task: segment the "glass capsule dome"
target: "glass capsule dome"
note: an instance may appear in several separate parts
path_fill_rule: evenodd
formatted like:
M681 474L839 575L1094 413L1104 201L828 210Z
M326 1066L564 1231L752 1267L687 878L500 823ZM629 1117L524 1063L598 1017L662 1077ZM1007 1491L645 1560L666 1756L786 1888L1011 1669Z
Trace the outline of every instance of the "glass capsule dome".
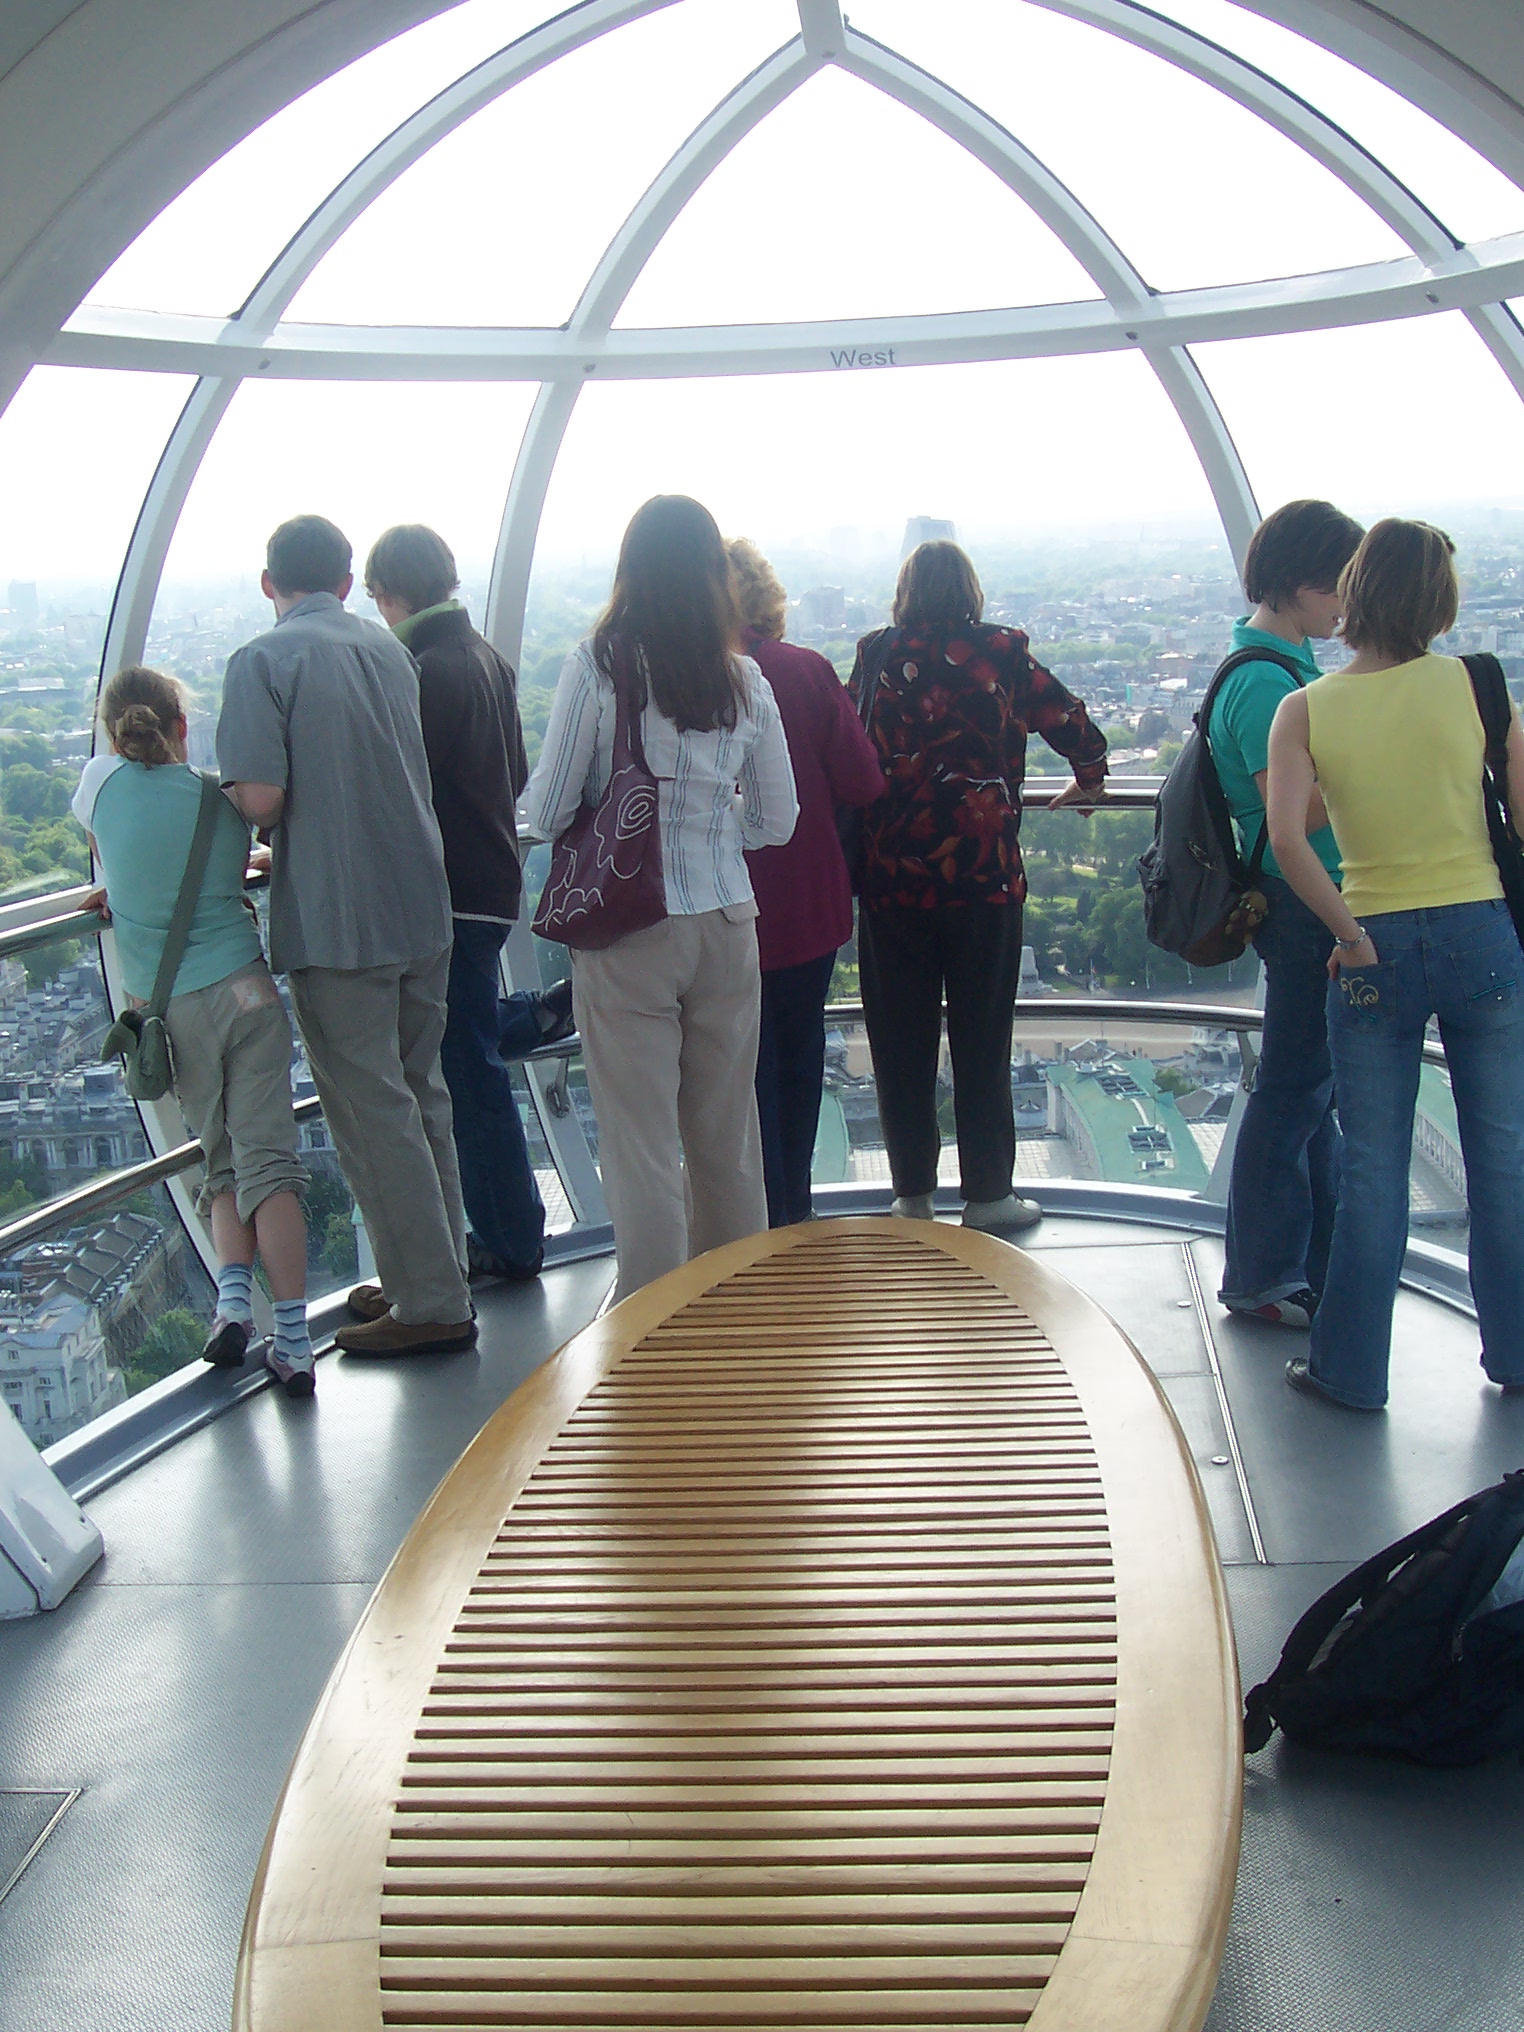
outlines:
M0 558L23 580L89 554L116 583L101 668L141 658L167 585L251 579L269 527L298 508L321 507L364 549L390 521L430 520L480 569L486 632L517 663L536 553L604 559L638 501L659 490L697 493L736 532L956 512L961 528L1220 527L1225 557L1239 558L1262 508L1319 493L1363 511L1437 512L1455 501L1517 502L1524 441L1524 130L1500 148L1493 116L1469 125L1444 78L1421 106L1412 62L1361 66L1231 0L856 0L590 0L553 14L545 0L465 0L338 70L267 119L189 184L103 273L0 420Z
M538 539L606 550L637 500L662 487L699 492L729 526L775 525L792 501L912 496L961 502L967 521L1136 522L1214 512L1238 555L1262 504L1308 491L1405 508L1505 493L1520 441L1524 338L1508 299L1524 282L1524 190L1466 139L1372 74L1229 0L945 0L864 0L847 15L831 0L592 0L550 16L543 0L468 0L353 62L276 113L188 186L105 272L0 423L0 469L12 472L7 556L79 547L79 487L32 473L59 418L99 415L85 528L123 567L105 662L141 655L161 578L237 570L293 500L324 501L360 544L395 515L435 516L492 566L488 632L513 656Z

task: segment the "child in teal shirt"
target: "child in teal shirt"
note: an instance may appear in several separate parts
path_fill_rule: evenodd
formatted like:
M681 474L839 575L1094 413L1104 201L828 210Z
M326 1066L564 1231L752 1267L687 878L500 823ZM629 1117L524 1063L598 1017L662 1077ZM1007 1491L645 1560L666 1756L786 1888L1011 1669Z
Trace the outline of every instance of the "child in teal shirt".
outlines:
M219 1263L217 1310L203 1355L213 1366L240 1367L253 1337L252 1274L257 1251L269 1281L277 1326L264 1363L293 1397L313 1394L313 1356L306 1320L306 1228L299 1195L308 1178L299 1158L290 1086L291 1032L243 892L250 830L224 797L191 928L166 1010L176 1093L188 1127L201 1140L207 1170L197 1209L208 1216ZM177 684L157 671L135 667L121 671L106 685L99 714L112 751L87 763L71 807L88 834L105 883L92 901L115 930L124 989L140 1004L150 997L191 845L201 798L201 775L187 766L185 707Z

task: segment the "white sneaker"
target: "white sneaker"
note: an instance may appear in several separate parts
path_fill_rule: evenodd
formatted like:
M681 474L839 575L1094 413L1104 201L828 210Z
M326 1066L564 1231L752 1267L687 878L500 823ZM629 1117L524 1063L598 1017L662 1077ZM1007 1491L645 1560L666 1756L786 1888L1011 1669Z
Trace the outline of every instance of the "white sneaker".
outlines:
M982 1231L997 1233L1021 1230L1034 1225L1042 1219L1042 1209L1036 1202L1010 1194L999 1200L990 1202L966 1202L962 1215L962 1225Z
M928 1194L915 1196L898 1197L893 1200L890 1210L891 1215L901 1218L924 1220L934 1219L934 1195Z

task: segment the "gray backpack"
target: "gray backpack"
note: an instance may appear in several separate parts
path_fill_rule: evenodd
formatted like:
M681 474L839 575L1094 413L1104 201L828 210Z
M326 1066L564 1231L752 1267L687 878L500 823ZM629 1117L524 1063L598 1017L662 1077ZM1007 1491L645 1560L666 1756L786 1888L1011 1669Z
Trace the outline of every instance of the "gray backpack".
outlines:
M1145 926L1149 942L1197 966L1221 965L1242 954L1266 913L1267 902L1257 887L1268 838L1264 822L1247 864L1239 852L1231 814L1210 749L1207 724L1219 690L1228 676L1248 662L1279 663L1302 686L1302 670L1290 656L1256 646L1235 651L1218 667L1194 719L1193 729L1158 793L1154 841L1136 863L1143 890Z

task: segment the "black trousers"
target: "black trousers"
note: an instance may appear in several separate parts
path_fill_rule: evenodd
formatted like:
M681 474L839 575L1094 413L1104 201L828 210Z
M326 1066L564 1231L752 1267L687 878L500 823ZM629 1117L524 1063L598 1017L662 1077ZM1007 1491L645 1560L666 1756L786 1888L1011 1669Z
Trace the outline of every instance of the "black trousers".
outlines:
M1015 1142L1011 1081L1013 1006L1020 975L1022 908L976 903L922 911L893 907L860 911L859 946L863 999L882 1124L896 1196L911 1198L935 1191L940 1144L936 1087L944 993L954 1089L954 1111L964 1200L999 1201L1012 1190Z
M790 1225L811 1218L811 1168L821 1102L825 1047L824 1007L836 961L836 952L790 967L763 971L761 978L761 1016L756 1084L770 1228Z

